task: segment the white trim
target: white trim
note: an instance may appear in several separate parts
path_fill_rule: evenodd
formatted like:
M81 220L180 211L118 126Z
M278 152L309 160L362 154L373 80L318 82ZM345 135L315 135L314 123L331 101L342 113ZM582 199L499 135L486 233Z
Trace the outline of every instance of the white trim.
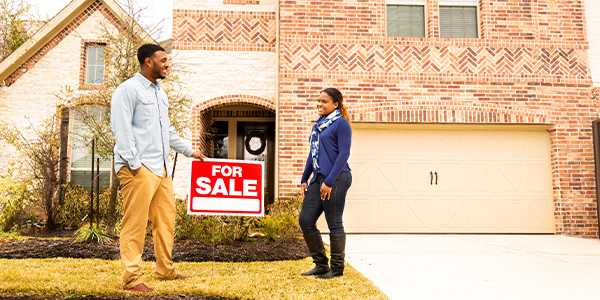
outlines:
M426 4L426 0L386 0L386 5L424 5Z
M452 6L456 5L463 6L476 6L478 5L478 1L476 0L439 0L438 3L439 6Z

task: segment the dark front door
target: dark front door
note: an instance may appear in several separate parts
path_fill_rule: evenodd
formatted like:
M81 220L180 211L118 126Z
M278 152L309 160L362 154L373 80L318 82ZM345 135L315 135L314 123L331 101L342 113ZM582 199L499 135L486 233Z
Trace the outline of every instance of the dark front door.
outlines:
M275 126L274 122L238 122L237 135L237 159L257 161L263 161L265 169L264 179L265 185L264 196L265 194L265 204L270 204L274 202L274 165L275 149L274 145L275 135Z

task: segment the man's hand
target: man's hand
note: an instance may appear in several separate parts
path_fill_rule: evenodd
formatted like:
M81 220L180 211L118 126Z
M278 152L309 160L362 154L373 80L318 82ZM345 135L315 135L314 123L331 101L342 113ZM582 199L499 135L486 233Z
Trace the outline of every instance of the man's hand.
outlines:
M204 162L204 158L208 158L199 151L195 151L191 156L191 157L199 160L203 162Z
M134 170L132 168L131 171L134 177L138 174L141 169L141 167Z

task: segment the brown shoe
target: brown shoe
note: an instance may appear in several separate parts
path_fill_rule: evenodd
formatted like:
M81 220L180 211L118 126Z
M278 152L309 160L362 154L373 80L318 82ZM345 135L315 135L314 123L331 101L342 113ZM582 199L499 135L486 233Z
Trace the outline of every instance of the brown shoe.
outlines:
M141 283L127 290L128 291L136 293L149 293L153 291L154 290L148 287L143 283Z
M173 280L181 280L189 278L187 277L189 276L180 275L182 274L177 274L176 277L173 278Z

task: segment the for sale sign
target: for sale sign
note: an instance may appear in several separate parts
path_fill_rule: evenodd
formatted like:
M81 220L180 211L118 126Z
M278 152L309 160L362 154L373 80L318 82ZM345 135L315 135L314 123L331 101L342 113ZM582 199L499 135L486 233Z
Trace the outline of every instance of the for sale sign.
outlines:
M264 163L259 161L252 161L217 159L205 159L204 162L193 160L190 166L190 180L188 214L213 215L262 216L264 215L264 176Z

